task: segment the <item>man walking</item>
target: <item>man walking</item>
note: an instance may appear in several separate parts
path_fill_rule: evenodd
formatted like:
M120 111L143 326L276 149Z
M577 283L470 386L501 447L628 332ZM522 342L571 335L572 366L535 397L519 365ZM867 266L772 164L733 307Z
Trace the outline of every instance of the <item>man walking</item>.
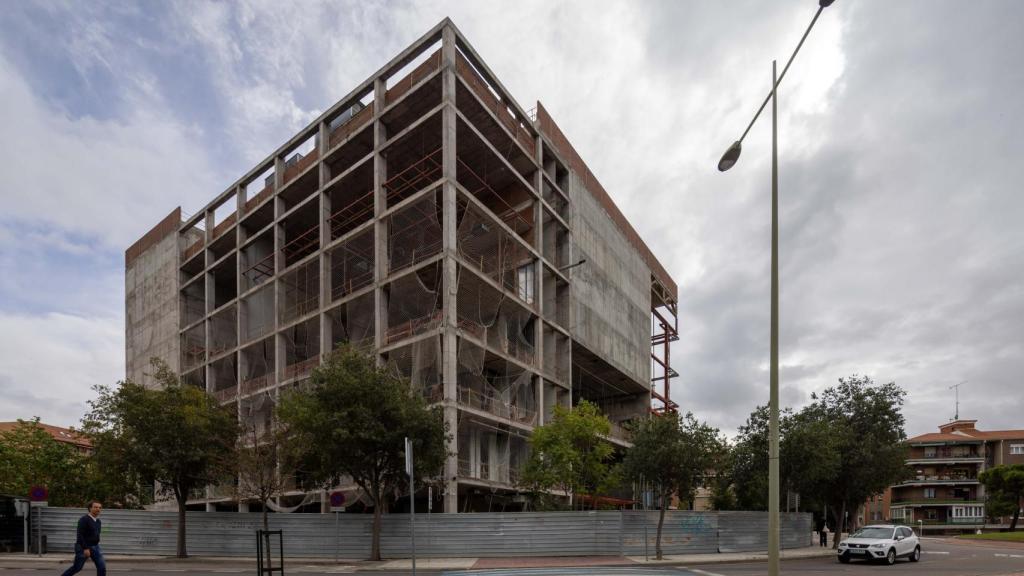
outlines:
M96 567L97 576L106 576L105 562L99 545L101 529L101 523L99 516L102 509L101 502L91 500L88 504L88 514L82 516L78 521L74 563L69 569L64 572L62 576L71 576L82 570L87 559L91 559Z

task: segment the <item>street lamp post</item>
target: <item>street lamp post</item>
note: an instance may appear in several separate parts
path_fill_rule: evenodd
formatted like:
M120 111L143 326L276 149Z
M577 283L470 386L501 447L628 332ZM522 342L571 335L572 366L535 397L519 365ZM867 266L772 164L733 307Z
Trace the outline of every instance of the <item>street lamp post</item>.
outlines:
M772 151L771 248L771 308L770 331L770 390L769 413L769 536L768 540L769 576L779 576L779 545L780 541L779 518L779 417L778 394L778 227L777 207L778 197L777 130L777 92L778 86L824 8L830 6L835 0L819 0L819 7L780 75L776 75L776 60L772 61L772 89L739 139L730 146L720 159L718 169L723 172L735 165L741 153L743 140L769 101L772 101Z

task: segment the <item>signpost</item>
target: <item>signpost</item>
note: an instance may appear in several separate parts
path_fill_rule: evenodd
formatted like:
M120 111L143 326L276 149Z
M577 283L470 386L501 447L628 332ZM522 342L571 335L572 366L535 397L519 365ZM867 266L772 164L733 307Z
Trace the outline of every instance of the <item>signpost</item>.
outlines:
M344 493L340 491L335 491L330 494L330 511L334 513L335 517L335 526L336 538L334 546L335 548L335 562L338 562L340 537L339 530L339 522L338 513L344 512L346 499Z
M416 576L416 557L415 534L415 502L413 455L413 448L412 443L407 436L405 439L405 450L406 472L409 477L410 493L410 514L411 534L412 556L412 575Z
M48 491L46 486L36 485L31 487L29 492L30 508L42 508L47 506ZM37 515L36 526L37 524L37 531L36 546L37 556L41 557L42 553L42 536L41 532L42 520L41 510Z

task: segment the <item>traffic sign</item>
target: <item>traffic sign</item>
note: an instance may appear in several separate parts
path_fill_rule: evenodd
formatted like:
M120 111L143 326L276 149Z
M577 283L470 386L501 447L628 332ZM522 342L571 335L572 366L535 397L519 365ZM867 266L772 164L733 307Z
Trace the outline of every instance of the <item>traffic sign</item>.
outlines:
M29 493L29 499L33 502L43 502L47 501L48 497L48 491L46 487L39 485L35 485L30 488Z
M337 512L344 511L346 498L343 492L339 491L335 491L330 494L330 507L332 512Z

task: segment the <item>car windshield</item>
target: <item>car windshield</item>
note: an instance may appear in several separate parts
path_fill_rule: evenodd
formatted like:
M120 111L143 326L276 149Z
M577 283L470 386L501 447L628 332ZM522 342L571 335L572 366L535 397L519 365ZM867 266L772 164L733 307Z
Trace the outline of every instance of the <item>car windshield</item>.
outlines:
M893 528L870 527L866 527L855 532L851 537L854 538L877 539L891 539L893 536Z

